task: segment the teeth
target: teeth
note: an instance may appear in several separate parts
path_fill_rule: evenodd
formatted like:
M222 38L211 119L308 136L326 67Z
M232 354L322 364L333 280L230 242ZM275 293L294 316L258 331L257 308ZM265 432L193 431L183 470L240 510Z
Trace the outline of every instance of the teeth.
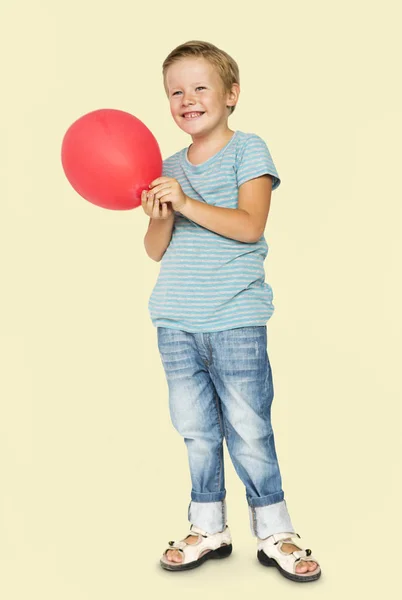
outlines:
M198 112L194 112L192 113L188 113L184 115L186 119L187 118L195 118L202 115L204 113Z

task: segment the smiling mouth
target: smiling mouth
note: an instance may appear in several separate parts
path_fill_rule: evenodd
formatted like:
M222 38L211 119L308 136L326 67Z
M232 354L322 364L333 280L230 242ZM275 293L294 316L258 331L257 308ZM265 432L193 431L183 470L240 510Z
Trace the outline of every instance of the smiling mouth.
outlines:
M199 118L205 113L203 112L200 111L196 112L186 113L182 115L186 120L191 120Z

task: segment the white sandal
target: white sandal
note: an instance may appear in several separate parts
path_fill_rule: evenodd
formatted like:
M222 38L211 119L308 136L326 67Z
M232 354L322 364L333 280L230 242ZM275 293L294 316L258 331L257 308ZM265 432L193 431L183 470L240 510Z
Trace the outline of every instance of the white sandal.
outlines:
M292 538L300 538L300 534L287 532L274 534L265 539L258 539L258 551L257 555L259 562L265 566L276 566L283 576L294 581L305 582L317 580L321 575L321 569L317 561L312 555L310 549L302 550L302 549L289 553L283 552L281 548L283 543L287 542L293 544ZM313 571L309 571L304 574L296 572L296 566L300 560L313 561L317 563L317 568Z
M199 566L208 559L213 558L224 558L229 556L232 551L232 544L231 535L228 526L221 532L214 534L209 534L193 525L190 526L190 533L185 537L198 535L198 540L193 544L189 544L184 540L176 542L170 540L169 547L165 551L160 561L161 566L165 569L172 571L177 571L188 570ZM181 552L183 556L182 562L178 563L167 560L167 552L170 550L177 550Z

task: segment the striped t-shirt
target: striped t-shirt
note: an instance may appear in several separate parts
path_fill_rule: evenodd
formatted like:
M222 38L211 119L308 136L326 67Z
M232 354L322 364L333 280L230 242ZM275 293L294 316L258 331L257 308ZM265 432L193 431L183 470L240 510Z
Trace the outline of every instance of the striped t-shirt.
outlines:
M269 251L264 235L255 243L240 242L223 236L201 226L185 217L176 211L171 240L161 261L160 273L150 298L148 307L153 324L157 327L166 327L192 332L212 332L241 327L265 325L274 312L272 287L266 282L263 263ZM228 143L218 152L202 164L194 165L187 160L187 147L165 159L163 165L163 175L177 179L186 195L196 200L216 206L234 209L238 207L238 189L244 182L265 174L273 176L273 190L279 186L280 180L266 143L256 134L236 131Z

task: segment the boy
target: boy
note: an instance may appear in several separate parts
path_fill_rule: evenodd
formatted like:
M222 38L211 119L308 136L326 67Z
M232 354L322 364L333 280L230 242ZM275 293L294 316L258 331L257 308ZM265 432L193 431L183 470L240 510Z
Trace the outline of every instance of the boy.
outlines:
M240 93L238 65L229 55L210 43L191 41L179 46L170 53L163 65L164 87L169 100L172 117L180 128L191 136L193 143L164 161L163 176L152 182L149 190L142 193L142 206L150 220L144 243L148 256L161 263L160 273L149 302L150 316L157 329L158 345L169 388L169 402L172 424L183 437L187 447L192 486L188 516L191 526L189 535L179 542L170 542L160 561L163 568L174 572L197 567L207 559L228 557L232 550L231 535L227 525L223 455L224 437L235 469L245 486L252 534L258 539L258 561L267 566L275 566L286 577L295 581L313 581L320 577L321 569L309 550L302 550L291 541L296 537L286 506L270 417L273 394L272 374L267 352L267 322L274 312L272 289L265 281L263 263L268 251L264 235L272 191L278 187L280 180L266 144L259 136L229 129L228 118L235 108ZM260 103L255 108L263 112L265 106Z

